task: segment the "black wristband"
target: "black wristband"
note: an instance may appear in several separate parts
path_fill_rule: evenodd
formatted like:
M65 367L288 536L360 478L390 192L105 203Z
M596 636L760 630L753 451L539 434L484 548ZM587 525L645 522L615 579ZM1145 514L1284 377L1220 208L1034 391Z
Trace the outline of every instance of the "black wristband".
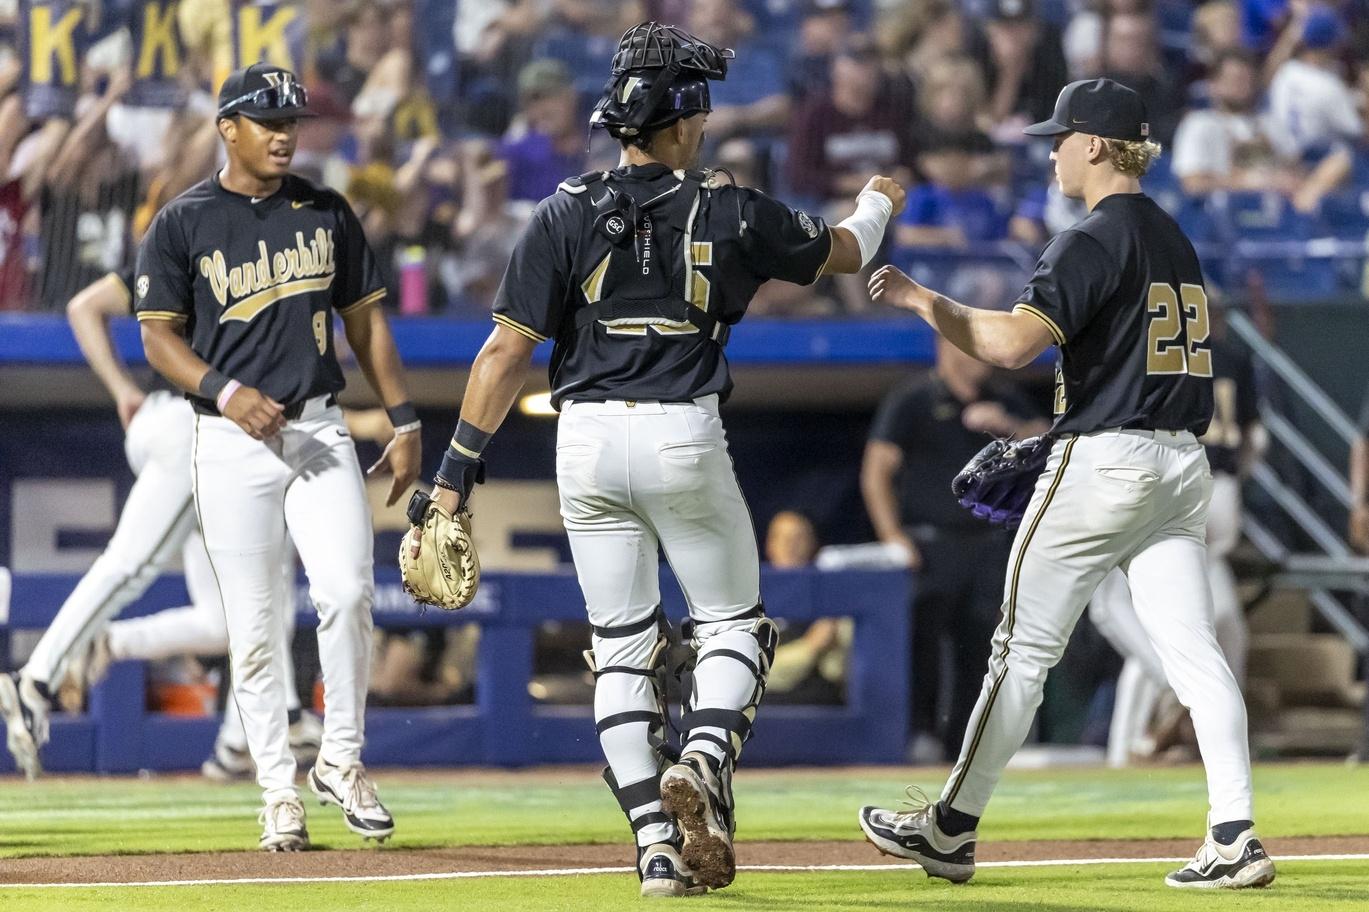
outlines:
M413 423L419 420L415 406L409 400L397 405L386 408L386 412L392 426L396 428Z
M228 377L211 367L199 383L199 392L201 396L211 401L216 401L219 395L230 381Z
M492 437L492 433L483 431L465 420L459 420L451 442L451 448L464 455L474 458L478 458Z

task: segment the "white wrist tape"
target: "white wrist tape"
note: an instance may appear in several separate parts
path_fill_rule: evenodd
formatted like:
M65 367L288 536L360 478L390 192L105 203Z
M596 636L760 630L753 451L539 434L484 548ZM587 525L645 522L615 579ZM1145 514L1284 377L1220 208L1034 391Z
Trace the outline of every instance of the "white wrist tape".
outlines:
M856 210L852 215L838 223L838 227L845 228L855 236L861 252L863 267L869 264L880 246L887 224L893 213L893 204L889 197L880 192L872 190L862 190L858 196Z

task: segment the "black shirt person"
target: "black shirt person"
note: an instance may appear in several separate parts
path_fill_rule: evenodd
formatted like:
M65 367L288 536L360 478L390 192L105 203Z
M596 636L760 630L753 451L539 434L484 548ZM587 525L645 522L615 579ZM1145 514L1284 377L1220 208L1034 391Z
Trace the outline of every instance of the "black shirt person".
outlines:
M907 548L911 567L919 571L912 608L911 727L914 737L909 756L915 762L938 762L953 758L973 704L989 653L989 640L998 621L1010 535L979 520L960 507L951 490L951 479L992 436L1027 437L1044 432L1048 425L1031 403L1007 383L995 381L990 368L939 339L935 369L901 383L887 394L875 415L862 463L861 490L879 540Z

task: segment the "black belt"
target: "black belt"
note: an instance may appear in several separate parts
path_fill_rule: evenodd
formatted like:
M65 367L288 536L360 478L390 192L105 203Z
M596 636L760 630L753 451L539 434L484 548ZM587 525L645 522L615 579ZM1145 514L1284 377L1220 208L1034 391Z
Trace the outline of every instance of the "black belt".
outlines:
M191 404L194 411L202 415L221 418L221 414L212 404L208 404L206 400L192 399ZM285 407L283 414L287 420L297 420L301 415L309 398ZM325 407L331 407L336 405L336 394L328 394L325 403Z
M566 402L571 404L578 403L641 402L652 402L668 404L692 404L697 400L693 399L676 400L664 399L627 399L619 397L611 398L597 398L567 397Z
M287 420L297 420L303 412L303 410L309 399L294 403L285 407L283 414ZM326 408L336 406L336 398L335 394L328 394L324 404Z

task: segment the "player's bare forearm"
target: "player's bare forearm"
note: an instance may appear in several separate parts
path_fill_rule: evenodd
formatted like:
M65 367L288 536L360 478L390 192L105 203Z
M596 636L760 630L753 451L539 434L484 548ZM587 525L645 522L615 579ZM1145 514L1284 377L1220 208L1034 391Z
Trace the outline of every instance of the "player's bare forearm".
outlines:
M970 307L920 285L892 265L877 270L870 280L870 292L873 298L917 313L935 330L959 349L981 361L1003 368L1015 369L1028 365L1051 345L1052 338L1045 324L1029 314L991 310Z
M526 381L533 350L538 343L499 324L488 338L473 364L461 407L461 419L488 433L494 433L503 422Z
M475 429L476 433L488 439L502 424L525 383L533 350L537 343L525 336L502 325L497 325L486 341L473 364L461 406L460 422ZM455 512L462 504L462 499L469 491L459 492L450 487L435 484L430 497L449 512ZM458 426L457 437L463 430Z
M184 391L198 395L201 383L210 369L209 365L192 350L182 334L184 323L179 321L149 319L140 322L141 336L148 362L159 374Z
M114 316L126 316L130 312L128 292L116 276L108 275L81 289L67 305L68 321L83 356L103 385L116 400L140 389L115 349L109 331L109 319Z
M403 366L385 315L379 306L371 306L364 309L361 313L343 318L345 332L363 375L384 406L391 407L409 401Z

